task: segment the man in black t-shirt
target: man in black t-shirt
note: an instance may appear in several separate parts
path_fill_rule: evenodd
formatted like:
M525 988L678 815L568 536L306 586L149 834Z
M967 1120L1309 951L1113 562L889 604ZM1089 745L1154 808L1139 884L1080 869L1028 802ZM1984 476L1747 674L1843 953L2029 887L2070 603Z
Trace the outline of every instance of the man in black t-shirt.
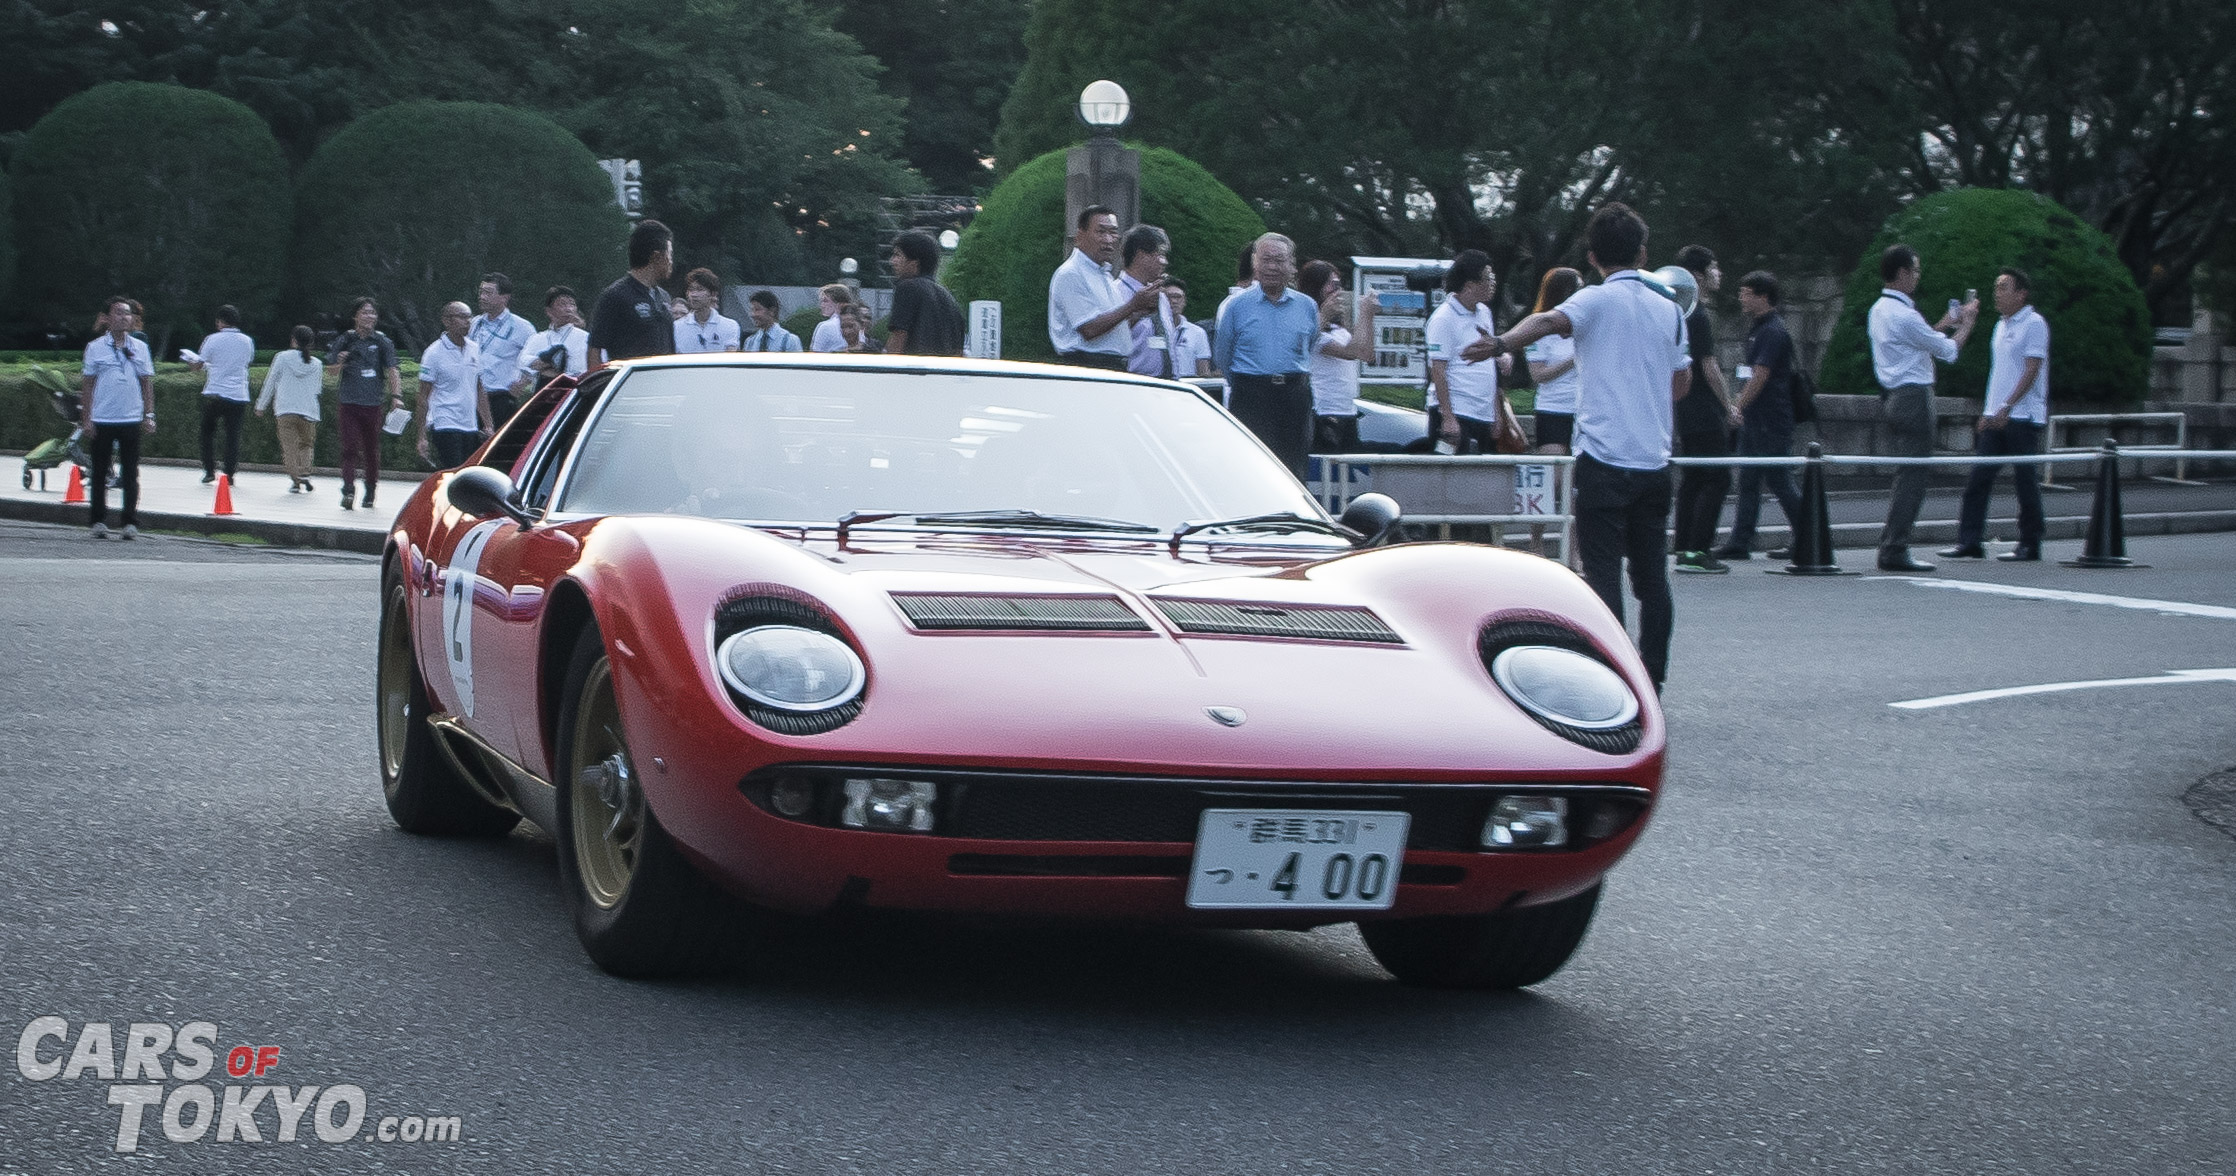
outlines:
M1746 363L1740 372L1745 380L1739 399L1742 424L1739 452L1746 456L1790 456L1795 425L1791 387L1796 358L1791 338L1777 310L1780 292L1778 280L1767 271L1752 271L1740 280L1740 304L1753 323L1748 337ZM1787 467L1747 467L1740 470L1730 547L1743 551L1751 544L1759 514L1761 491L1766 485L1778 499L1788 521L1790 533L1799 537L1802 504Z
M1731 454L1731 430L1737 422L1718 367L1708 301L1721 285L1721 270L1711 250L1698 244L1685 247L1677 256L1678 263L1694 274L1699 297L1686 325L1693 375L1688 392L1675 403L1677 451L1685 457L1723 457ZM1714 546L1718 521L1732 477L1727 466L1688 466L1682 470L1674 513L1675 570L1686 573L1719 573L1729 571L1710 550Z
M889 258L897 284L888 320L887 354L953 356L962 354L965 333L963 313L953 296L934 279L940 260L938 243L929 234L912 230L897 237Z
M647 219L638 224L629 236L629 272L603 290L592 312L588 347L593 364L633 357L671 354L675 347L670 295L658 285L669 277L673 268L673 233L659 220Z

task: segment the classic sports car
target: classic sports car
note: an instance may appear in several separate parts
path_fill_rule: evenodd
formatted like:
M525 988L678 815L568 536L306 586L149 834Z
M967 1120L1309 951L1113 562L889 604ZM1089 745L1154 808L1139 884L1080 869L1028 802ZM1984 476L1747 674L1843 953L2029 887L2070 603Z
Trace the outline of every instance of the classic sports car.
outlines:
M1568 960L1594 915L1602 878L1638 836L1660 788L1665 733L1654 692L1622 628L1580 580L1556 563L1479 545L1384 545L1399 513L1389 499L1366 495L1335 521L1234 418L1185 385L1096 371L998 362L772 355L644 358L547 385L464 468L428 479L398 515L386 550L378 675L380 757L390 813L412 833L494 836L524 817L552 832L579 937L596 963L620 975L660 975L691 965L712 899L804 914L847 905L1293 929L1355 919L1378 960L1403 981L1509 988L1542 981Z

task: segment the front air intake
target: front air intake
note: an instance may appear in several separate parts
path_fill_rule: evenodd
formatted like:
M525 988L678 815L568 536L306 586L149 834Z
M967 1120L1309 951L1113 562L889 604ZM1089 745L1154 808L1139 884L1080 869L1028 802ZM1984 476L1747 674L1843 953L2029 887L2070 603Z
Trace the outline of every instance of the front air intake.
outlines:
M1194 634L1292 638L1348 642L1403 644L1403 640L1369 609L1357 606L1327 605L1275 605L1248 602L1158 599L1155 606L1181 631Z
M892 599L917 630L1148 632L1151 625L1113 595L1014 595L915 593L892 593Z

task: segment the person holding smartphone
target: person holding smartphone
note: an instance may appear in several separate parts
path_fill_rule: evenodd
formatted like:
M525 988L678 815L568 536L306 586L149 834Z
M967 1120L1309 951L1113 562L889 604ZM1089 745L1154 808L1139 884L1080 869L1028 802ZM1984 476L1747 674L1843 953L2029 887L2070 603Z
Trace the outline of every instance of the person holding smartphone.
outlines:
M1934 391L1935 363L1955 363L1977 320L1977 298L1953 307L1938 323L1929 325L1917 309L1913 298L1923 269L1917 252L1904 243L1885 249L1880 264L1884 288L1867 315L1875 377L1882 388L1883 408L1888 427L1888 452L1890 456L1921 457L1932 454L1935 428ZM1895 474L1887 518L1879 538L1877 569L1897 573L1931 573L1935 565L1912 559L1908 548L1911 532L1925 495L1927 476L1924 466L1901 466Z

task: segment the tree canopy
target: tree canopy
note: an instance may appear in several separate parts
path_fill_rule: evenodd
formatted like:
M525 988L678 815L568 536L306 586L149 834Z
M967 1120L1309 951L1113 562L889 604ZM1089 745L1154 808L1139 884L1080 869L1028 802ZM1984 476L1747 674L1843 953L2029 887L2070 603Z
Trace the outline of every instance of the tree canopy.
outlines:
M1624 198L1653 224L1656 257L1699 239L1737 264L1843 265L1904 201L1957 186L2015 186L2043 191L2112 235L2123 262L2163 313L2181 301L2194 265L2228 234L2232 205L2222 177L2236 173L2229 117L2236 104L2236 7L2199 0L2147 0L2113 8L2071 0L1962 6L1903 0L1836 5L1806 0L1621 0L1549 8L1516 0L1290 0L1206 0L1145 10L1113 0L1038 0L1026 33L1028 61L1005 106L996 146L1003 168L1079 138L1070 111L1081 86L1100 76L1125 84L1136 104L1132 136L1177 148L1224 177L1310 252L1439 253L1475 246L1489 251L1508 291L1523 291L1544 267L1581 261L1580 227L1597 202Z
M587 148L547 117L490 103L421 102L396 105L366 116L329 140L304 168L298 187L296 298L304 308L340 315L348 299L359 294L374 296L400 345L416 348L430 342L440 330L439 308L452 299L469 303L483 272L502 271L515 283L516 304L531 307L535 293L552 284L572 284L586 303L624 268L627 222L613 201L610 183Z
M261 119L240 104L208 92L148 83L118 82L99 86L65 100L30 130L10 163L17 239L22 247L23 292L38 315L51 321L92 311L99 299L120 291L141 299L147 309L149 332L160 344L172 330L193 332L219 304L234 303L252 323L261 321L274 305L282 284L291 210L291 188L281 151Z

